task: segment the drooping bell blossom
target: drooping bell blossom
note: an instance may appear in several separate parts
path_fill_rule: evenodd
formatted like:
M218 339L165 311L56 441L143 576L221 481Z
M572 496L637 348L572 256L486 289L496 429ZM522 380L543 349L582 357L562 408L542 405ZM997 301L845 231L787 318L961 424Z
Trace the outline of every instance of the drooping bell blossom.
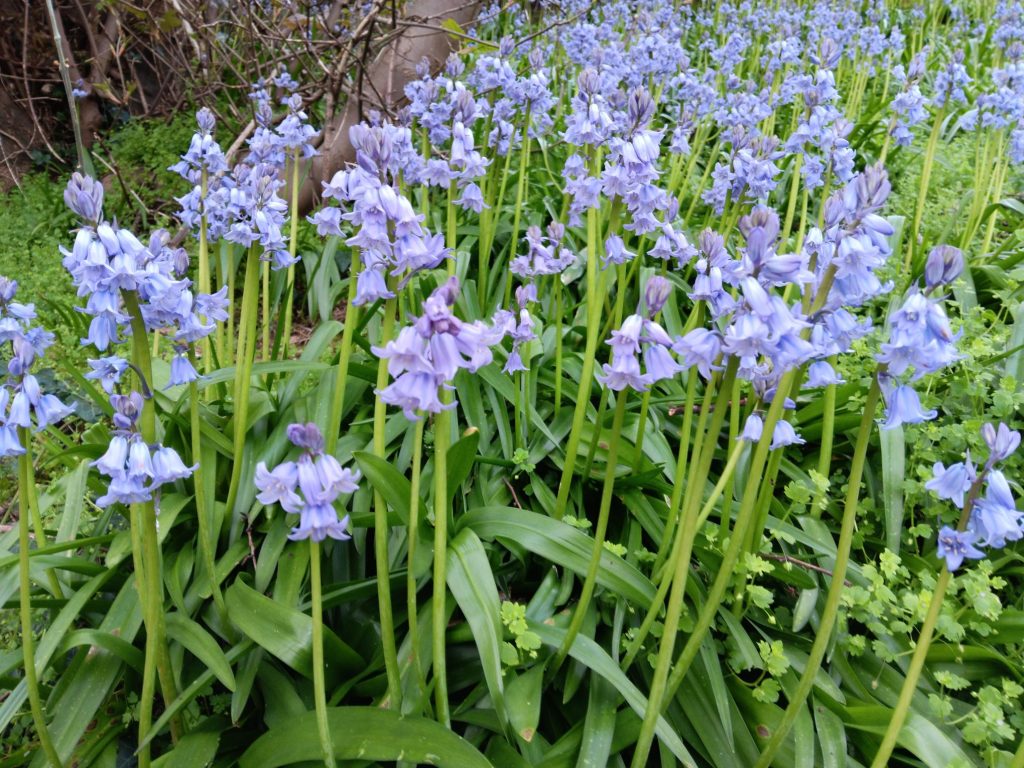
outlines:
M985 495L977 501L973 509L970 524L984 546L1001 548L1009 541L1016 541L1024 537L1021 521L1024 514L1016 509L1015 502L1005 477L1001 471L992 469L987 473Z
M357 277L357 291L354 304L360 306L393 296L387 285L386 274L407 279L417 271L437 267L448 255L443 235L432 235L422 224L424 216L416 213L411 203L399 190L398 182L406 168L404 161L412 142L408 129L387 125L373 126L358 123L350 129L350 140L356 149L356 164L335 174L324 186L323 197L351 204L351 209L343 213L318 213L309 219L330 234L341 235L340 221L348 222L356 232L345 242L361 249L363 268Z
M977 477L975 468L968 455L966 462L958 462L947 467L941 462L936 462L933 467L933 477L925 483L925 488L932 491L941 499L951 500L959 508L963 508L965 495Z
M772 439L769 448L773 450L791 445L798 445L806 442L796 431L790 422L780 418L776 422L772 435ZM756 412L749 416L738 439L754 443L759 442L762 436L764 426L762 417Z
M114 409L114 429L106 452L91 464L103 475L110 479L106 493L97 499L96 504L104 508L115 503L130 504L152 500L160 487L191 476L198 465L187 467L174 449L160 444L148 445L139 432L138 422L143 406L143 397L135 391L125 395L111 395L110 402Z
M958 531L948 526L943 526L938 535L938 544L936 553L938 557L945 559L947 568L951 573L959 569L965 559L980 559L986 555L974 545L978 538L977 532L971 531Z
M456 401L446 404L440 400L440 390L452 390L452 381L460 368L473 372L493 361L492 347L499 343L506 333L507 321L503 314L499 322L489 324L479 321L468 323L455 317L451 311L459 292L459 281L454 276L432 293L422 304L423 314L401 329L396 338L387 342L384 347L370 347L375 355L388 361L388 372L395 381L376 393L388 404L401 407L407 418L415 421L423 413L435 413L455 407Z
M348 532L350 518L347 514L340 519L334 505L339 495L356 492L361 475L359 471L342 467L335 457L325 452L324 440L318 427L314 423L288 425L287 432L289 440L303 451L296 461L286 461L269 470L264 461L257 464L254 483L259 491L256 498L264 505L279 504L286 512L300 515L299 523L287 537L292 541L310 539L318 543L330 538L343 541L352 538Z
M909 384L901 384L897 385L885 384L883 390L885 395L886 413L886 418L881 424L881 429L892 429L905 424L915 424L934 419L937 414L937 410L925 410L922 406L917 392Z
M528 305L537 301L537 295L536 284L530 284L516 288L516 300L518 307L518 322L515 315L510 313L506 325L506 331L512 340L513 345L503 370L506 374L528 370L528 366L522 360L520 349L523 345L536 338L534 327L535 323L528 309Z
M925 282L927 290L933 290L939 287L950 285L961 275L964 269L964 258L961 250L952 246L943 244L934 247L929 253L926 261L925 272Z
M189 192L176 199L181 207L177 217L196 234L198 234L202 217L206 215L206 235L209 242L216 242L224 235L230 225L227 204L232 183L226 158L214 136L215 120L213 113L205 107L196 112L198 129L191 139L188 151L169 170L180 175L192 185ZM206 178L205 190L202 182L204 173Z
M1019 432L1009 429L1006 424L1000 423L998 428L987 422L982 428L982 435L990 453L986 466L991 466L1006 459L1016 451L1021 442L1021 436Z
M672 378L685 368L674 359L672 352L675 342L653 318L667 300L670 288L666 281L659 277L649 281L644 293L643 314L632 314L624 320L620 329L612 331L611 338L606 342L612 349L611 362L603 364L601 373L597 374L597 379L604 386L618 392L629 387L636 391L644 391L659 381Z
M901 376L912 368L914 372L911 380L916 380L928 373L934 373L961 358L955 346L960 334L954 334L941 302L912 290L899 309L891 314L889 320L890 340L882 344L877 359L888 366L889 373L895 376Z
M213 332L217 321L226 319L226 288L215 294L193 294L188 277L188 257L184 249L169 246L170 236L165 230L156 230L145 245L130 232L100 219L98 223L87 219L77 233L71 250L61 247L63 264L70 274L79 296L86 298L85 313L92 316L88 334L82 343L91 344L102 352L122 341L130 320L124 306L122 293L127 291L136 293L147 330L163 330L180 342L191 343ZM75 205L74 210L94 211L102 217L102 187L76 173L68 184L65 197Z
M527 252L516 256L509 264L510 271L519 278L530 279L539 276L559 274L575 262L575 255L562 244L565 230L564 226L558 222L552 222L548 225L546 237L538 226L534 225L527 227L525 238L527 245Z
M72 413L73 409L65 405L54 395L43 392L38 380L31 372L33 365L53 342L53 335L31 324L36 317L34 307L14 301L17 290L16 282L0 275L0 343L7 347L10 355L6 365L6 375L0 378L0 457L19 455L25 452L17 433L18 428L42 430L62 420Z

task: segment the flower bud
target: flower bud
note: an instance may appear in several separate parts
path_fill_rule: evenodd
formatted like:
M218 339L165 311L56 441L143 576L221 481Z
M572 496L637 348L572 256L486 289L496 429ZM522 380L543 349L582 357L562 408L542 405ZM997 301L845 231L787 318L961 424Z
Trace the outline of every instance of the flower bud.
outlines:
M949 285L959 277L964 268L964 260L962 252L958 248L943 244L935 247L930 252L926 262L925 271L926 286L931 289L943 285Z
M671 292L671 283L665 278L657 275L651 277L648 281L645 288L644 301L648 314L652 317L658 314L666 303Z

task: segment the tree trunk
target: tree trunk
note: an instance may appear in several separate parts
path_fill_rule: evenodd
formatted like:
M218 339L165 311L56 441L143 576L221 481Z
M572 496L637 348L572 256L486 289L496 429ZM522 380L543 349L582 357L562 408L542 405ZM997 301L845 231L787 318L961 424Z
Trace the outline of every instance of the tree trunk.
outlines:
M309 212L318 202L322 182L327 181L348 163L354 161L354 151L349 141L349 131L371 108L391 113L405 101L404 90L406 85L417 78L415 68L425 57L429 62L432 73L440 70L450 53L457 48L457 37L441 28L441 23L450 18L463 29L474 20L481 4L480 0L410 0L397 24L403 30L367 67L361 91L350 96L343 110L324 127L324 136L319 155L309 164L309 171L300 193L300 209ZM382 17L380 25L390 25L390 20Z

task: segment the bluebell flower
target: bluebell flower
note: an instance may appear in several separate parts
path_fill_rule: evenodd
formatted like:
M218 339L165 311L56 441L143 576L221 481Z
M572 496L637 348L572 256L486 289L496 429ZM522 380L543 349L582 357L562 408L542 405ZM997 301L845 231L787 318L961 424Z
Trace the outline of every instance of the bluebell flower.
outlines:
M960 276L964 268L964 258L961 250L952 246L943 244L934 247L930 252L927 258L925 268L925 281L927 289L933 289L946 285L950 285Z
M318 427L314 423L288 425L287 432L290 442L304 450L297 461L285 461L268 471L265 462L258 462L254 482L259 492L257 500L266 505L278 503L289 513L300 515L299 523L287 537L291 540L311 539L319 543L329 537L338 540L348 540L349 515L339 519L334 504L339 495L357 491L360 473L341 466L335 457L324 452L324 439Z
M957 507L962 509L964 504L964 497L976 479L976 469L969 459L965 462L961 462L945 467L942 462L936 462L933 467L933 477L925 483L925 488L932 491L941 499L951 500Z
M994 469L987 474L985 496L979 499L972 510L970 523L971 527L977 534L979 539L985 546L1001 548L1009 541L1019 541L1024 535L1021 525L1022 513L1016 510L1014 500L1008 484L1002 472Z
M438 394L442 388L450 390L456 373L461 369L473 372L493 361L492 347L501 342L507 330L507 322L487 323L480 321L469 323L456 318L451 311L459 291L459 281L453 277L434 291L423 303L421 316L399 331L396 338L387 342L384 347L370 347L377 357L388 360L388 370L394 382L376 393L387 403L400 407L410 420L418 420L420 412L435 413L455 407L456 403L443 404Z
M986 466L991 466L1006 459L1016 451L1021 441L1020 433L1011 429L1001 422L997 428L987 422L982 428L983 438L990 451Z
M886 404L886 419L881 425L881 429L891 429L904 424L914 424L933 419L937 414L936 410L923 410L918 394L910 385L901 384L894 387L890 386L885 398Z
M943 526L938 536L937 556L946 560L947 569L951 572L956 571L962 564L965 558L974 559L979 559L985 556L983 552L974 546L978 538L976 533L972 531L966 531L960 532L948 526Z
M807 378L804 385L807 388L816 388L839 384L845 382L835 371L831 364L825 360L818 360L808 365Z

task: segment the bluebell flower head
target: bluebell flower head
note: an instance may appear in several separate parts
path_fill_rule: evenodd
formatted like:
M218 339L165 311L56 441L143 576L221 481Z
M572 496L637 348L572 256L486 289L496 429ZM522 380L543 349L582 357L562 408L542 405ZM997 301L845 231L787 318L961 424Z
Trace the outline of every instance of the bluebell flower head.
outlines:
M959 569L965 559L979 559L985 556L983 552L974 546L978 536L974 531L958 531L948 526L943 526L938 535L937 557L946 559L946 567L951 573Z
M983 439L991 452L986 465L991 466L1006 459L1016 451L1021 441L1021 436L1019 432L1012 430L1004 423L1000 423L997 429L993 424L987 423L982 428Z
M990 470L986 479L985 496L977 501L972 511L970 523L971 529L977 533L979 539L985 546L1001 548L1005 546L1007 542L1020 540L1024 534L1021 524L1022 513L1017 510L1008 482L1000 470Z
M935 418L937 410L924 410L917 393L910 385L901 384L891 388L886 397L886 419L881 425L881 429L891 429L904 424L916 424Z
M961 462L945 467L942 462L935 462L933 469L933 477L925 483L925 488L932 491L941 499L951 500L957 507L962 509L964 504L964 497L976 479L976 470L968 457L967 462Z
M948 245L938 245L931 250L927 258L925 268L925 280L927 288L934 289L944 285L950 285L960 276L964 268L964 258L961 249Z

